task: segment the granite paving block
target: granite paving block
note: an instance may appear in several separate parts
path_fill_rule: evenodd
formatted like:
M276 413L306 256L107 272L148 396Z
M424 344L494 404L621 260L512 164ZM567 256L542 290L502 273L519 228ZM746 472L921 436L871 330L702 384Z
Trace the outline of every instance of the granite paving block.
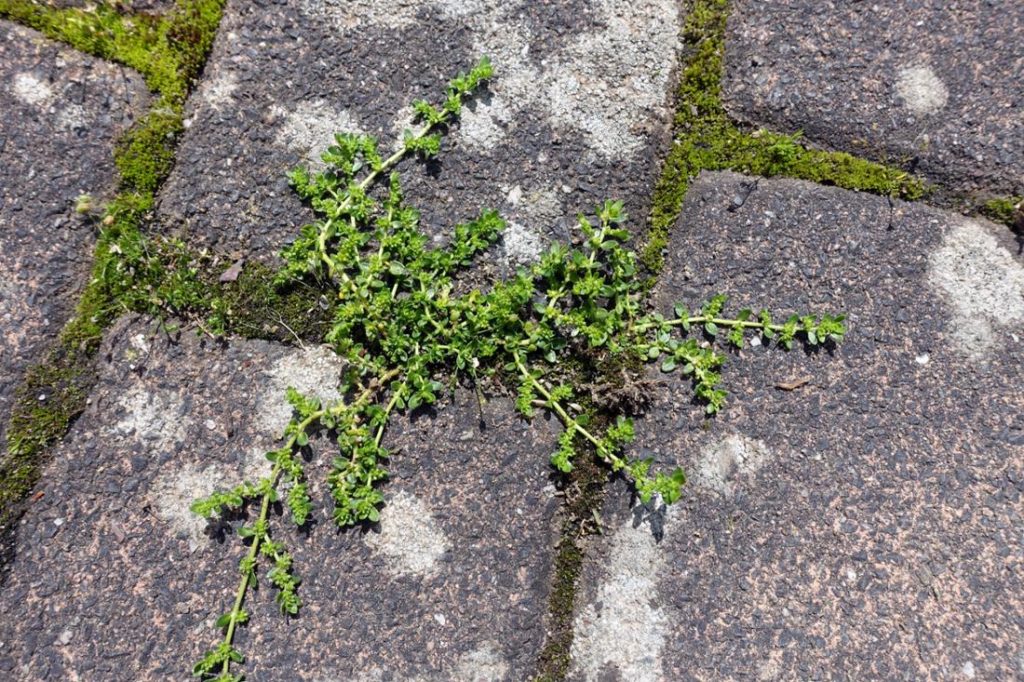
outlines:
M738 119L785 132L803 131L810 143L898 163L955 191L1024 194L1024 78L1024 2L951 2L944 0L907 0L899 2L822 2L814 0L738 0L732 4L726 41L726 66L723 87L727 109Z
M0 335L0 442L7 420L13 390L26 366L34 361L59 330L74 307L75 294L84 282L90 264L93 229L75 214L76 196L86 192L99 199L111 192L114 179L113 145L118 135L144 111L150 100L141 77L134 72L78 53L48 40L33 31L0 20L0 162Z
M0 597L0 670L20 680L186 680L197 656L216 641L215 618L230 606L244 545L231 532L222 544L204 534L206 524L188 511L192 498L268 471L263 456L291 416L282 394L288 385L325 398L335 398L341 365L327 348L292 349L262 341L212 342L187 331L172 339L149 320L126 317L109 332L101 352L100 380L87 409L55 452L17 532L16 553ZM337 680L503 681L527 679L542 647L558 508L547 459L557 437L557 426L540 418L530 425L517 417L509 401L496 397L479 410L475 397L458 394L454 401L397 421L385 442L394 452L380 525L341 532L330 521L329 495L322 482L332 456L329 443L317 441L309 464L316 518L307 532L275 531L293 553L304 606L295 620L280 615L268 586L250 595L251 623L241 631L237 646L250 657L243 670L252 681ZM273 515L274 529L287 526Z
M612 490L602 517L606 531L590 550L577 606L572 680L622 681L757 679L1011 680L1024 674L1024 262L1006 228L929 208L797 181L759 179L726 173L704 174L692 185L668 250L667 268L654 296L666 313L677 299L695 304L718 291L730 295L734 309L769 306L780 314L811 309L849 313L849 333L842 345L819 353L752 346L729 355L724 376L731 401L719 417L706 422L687 385L663 376L646 416L638 421L634 455L651 456L663 467L684 466L690 478L683 500L672 508L637 506L623 484Z
M204 79L190 105L189 126L178 153L178 163L162 194L161 207L167 230L185 232L192 242L221 252L270 261L310 217L288 186L284 173L302 161L316 163L336 131L357 130L378 136L387 150L411 120L411 101L424 97L436 103L449 79L488 54L497 72L488 90L473 102L443 144L441 157L430 165L406 161L407 197L423 210L423 228L439 236L488 207L498 209L512 222L494 259L519 263L532 260L552 237L565 239L578 211L588 211L606 198L624 198L635 217L644 218L660 155L668 141L680 17L680 5L672 0L576 0L557 2L432 0L415 4L404 0L304 0L294 3L230 0Z

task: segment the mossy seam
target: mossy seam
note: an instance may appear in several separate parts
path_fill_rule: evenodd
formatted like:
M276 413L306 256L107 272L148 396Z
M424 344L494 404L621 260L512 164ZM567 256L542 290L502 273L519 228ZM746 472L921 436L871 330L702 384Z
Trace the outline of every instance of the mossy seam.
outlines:
M21 23L86 53L138 69L157 98L149 112L119 138L115 152L119 191L107 208L95 250L91 276L73 314L43 362L29 368L17 392L6 432L7 452L0 469L0 527L8 526L38 478L40 457L45 447L64 434L71 421L83 408L93 379L92 361L104 330L118 314L162 293L175 295L181 301L201 299L202 284L195 275L198 271L178 243L149 245L141 229L153 206L157 188L171 170L177 138L182 130L183 103L212 45L225 0L181 0L165 15L126 14L104 4L86 9L54 9L29 0L0 0L0 17ZM148 299L137 294L146 290ZM123 258L127 252L137 258Z
M924 182L905 171L855 157L846 153L813 149L801 144L799 135L787 135L761 130L747 133L731 121L721 101L721 81L729 0L691 0L682 33L685 52L677 95L673 145L666 158L654 195L648 237L642 253L643 262L652 276L657 276L664 264L663 251L667 245L669 232L679 215L690 180L703 170L731 170L764 177L783 176L851 189L915 200L925 196L930 190Z

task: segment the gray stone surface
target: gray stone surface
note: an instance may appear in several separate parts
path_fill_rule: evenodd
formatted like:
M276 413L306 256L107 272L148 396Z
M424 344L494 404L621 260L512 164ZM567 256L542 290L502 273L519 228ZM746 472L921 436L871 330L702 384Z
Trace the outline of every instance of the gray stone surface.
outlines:
M185 680L193 660L216 639L213 620L228 607L237 583L237 563L245 549L232 533L222 545L204 535L204 524L187 511L193 497L267 471L262 453L275 445L273 434L286 425L290 411L281 399L286 386L332 398L340 368L336 356L322 347L298 350L259 341L210 342L189 332L173 341L144 319L124 319L110 331L101 352L100 381L87 409L57 450L17 531L16 554L0 599L0 673L15 680ZM313 443L318 453L309 464L316 510L309 533L277 532L294 554L304 607L294 621L280 616L268 587L250 596L251 624L240 633L239 646L249 657L246 678L265 682L301 680L520 680L528 678L542 644L558 508L547 461L558 429L540 418L532 426L517 418L507 400L495 399L484 408L486 428L480 429L476 400L460 394L455 402L398 422L385 441L395 450L380 527L339 532L329 520L329 497L321 482L332 455L326 442Z
M0 338L0 442L7 419L13 390L25 367L38 357L69 315L91 261L92 228L75 215L75 198L81 193L89 193L99 200L111 190L114 179L113 144L118 134L146 109L149 98L142 79L136 73L74 52L45 39L33 31L0 21L0 163Z
M809 353L753 347L730 355L724 374L731 402L718 418L706 423L687 386L671 379L656 392L647 416L639 421L635 454L654 456L661 466L683 465L690 477L684 500L664 513L633 507L623 484L612 492L603 517L607 534L598 538L587 559L575 629L573 680L864 679L1010 680L1024 675L1024 364L1024 262L1007 230L929 208L795 181L755 180L732 174L704 174L692 185L670 244L667 269L655 297L666 312L677 299L693 304L717 292L729 293L736 308L769 306L780 313L810 309L844 311L850 315L850 335L835 351ZM776 385L807 378L803 387L787 392Z
M732 6L726 45L725 102L731 114L742 120L786 132L803 131L810 142L878 159L890 159L954 190L1024 194L1024 78L1024 2L950 2L943 0L916 0L912 2L820 2L816 0L737 0Z
M623 198L634 215L642 218L668 135L680 13L675 0L579 0L556 2L434 0L430 2L308 0L286 4L261 0L253 2L230 2L212 56L189 112L190 128L182 140L176 168L162 193L161 210L170 230L186 230L190 241L222 252L271 259L310 217L288 187L285 172L304 159L316 161L337 130L356 129L379 136L387 150L411 119L409 103L423 96L436 102L448 80L487 53L495 64L496 78L444 142L440 160L428 165L405 161L408 196L423 209L423 227L438 236L487 208L498 208L512 223L495 260L529 262L551 237L566 238L577 213L607 198Z

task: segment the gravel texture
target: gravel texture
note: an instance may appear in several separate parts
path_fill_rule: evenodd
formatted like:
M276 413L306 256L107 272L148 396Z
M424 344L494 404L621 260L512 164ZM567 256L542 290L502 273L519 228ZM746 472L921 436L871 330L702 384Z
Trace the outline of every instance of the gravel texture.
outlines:
M706 422L687 385L663 377L647 416L638 421L635 455L652 456L665 468L681 464L691 477L683 501L667 510L636 507L622 484L613 490L603 515L606 534L597 538L587 560L576 621L573 680L830 679L842 673L852 679L1019 679L1024 652L1024 393L1024 315L1024 260L1007 230L926 207L794 181L759 180L723 173L701 175L691 188L669 246L667 270L654 295L664 312L678 299L693 305L716 292L730 294L734 308L769 306L780 314L811 309L845 311L850 315L850 335L837 349L813 353L752 347L730 354L724 376L731 401L718 418ZM960 328L974 324L994 330L997 345L967 345ZM776 387L800 379L808 383L790 392ZM962 317L964 300L978 304L971 317Z
M786 132L802 131L810 142L872 158L893 161L953 190L1024 195L1024 40L1024 2L949 2L945 0L916 0L909 2L822 2L815 0L738 0L732 4L726 43L725 104L732 115L744 121Z
M299 163L314 163L335 132L350 128L377 135L388 150L411 118L410 102L421 97L437 102L447 81L485 54L491 56L497 75L444 142L440 159L426 165L410 160L401 164L409 199L421 207L423 228L438 237L487 208L498 208L511 223L504 244L492 254L495 268L532 260L550 238L567 239L578 211L588 211L606 198L623 198L640 225L648 210L648 196L668 137L680 7L672 0L539 2L484 0L470 3L436 0L430 2L306 0L288 4L260 0L230 3L202 83L187 112L190 127L181 144L177 165L162 194L161 212L168 230L186 232L192 243L234 255L271 260L311 217L289 188L284 173Z
M149 98L140 75L67 49L33 31L0 20L0 184L0 413L0 443L14 388L26 366L36 361L69 316L90 264L93 229L75 213L76 196L87 192L98 201L110 192L114 180L113 145L117 135L145 111Z
M190 520L187 508L193 497L268 471L262 452L274 446L275 414L266 410L267 400L283 398L283 381L329 397L339 372L314 349L302 351L259 341L210 342L188 331L173 340L145 319L127 318L110 330L101 353L100 380L87 409L57 450L17 531L16 554L0 598L0 673L8 680L185 680L193 661L217 637L212 621L230 605L243 546L230 532L223 545L203 534L203 524ZM327 490L320 484L330 457L326 442L313 443L319 453L309 464L316 510L309 532L279 532L293 553L305 604L296 620L280 616L268 587L250 596L252 623L241 631L238 645L249 657L247 679L264 681L325 680L523 680L531 673L542 644L558 507L549 479L548 456L558 430L543 418L530 425L516 417L509 401L497 397L485 405L482 428L475 398L459 394L455 402L397 422L385 441L395 452L380 526L339 532L329 520Z

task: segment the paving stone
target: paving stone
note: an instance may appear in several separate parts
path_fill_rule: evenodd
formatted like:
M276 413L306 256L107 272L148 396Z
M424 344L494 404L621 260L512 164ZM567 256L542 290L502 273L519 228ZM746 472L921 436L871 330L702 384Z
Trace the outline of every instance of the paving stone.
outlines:
M579 0L556 2L433 0L429 2L308 0L290 4L260 0L253 2L230 2L203 81L190 106L190 126L179 149L177 165L162 194L161 210L170 230L185 230L194 244L270 261L311 217L286 184L285 172L303 160L315 162L336 131L353 128L378 136L387 149L411 119L410 102L421 97L436 101L448 80L487 53L497 72L489 90L473 103L444 145L439 160L426 166L411 160L403 163L408 198L422 209L423 228L436 235L448 234L453 224L473 218L484 208L497 208L512 222L497 258L519 262L532 260L550 237L567 238L578 211L588 211L605 198L625 198L633 215L644 218L661 151L668 141L679 25L679 4L671 0Z
M7 419L13 390L26 366L38 357L68 317L89 267L94 231L75 215L75 198L81 193L89 193L98 199L110 192L114 179L113 146L116 137L144 111L150 100L141 77L133 72L80 54L43 38L39 33L0 21L0 190L0 335L0 442Z
M727 37L724 91L727 109L737 118L784 132L802 131L810 142L878 159L890 159L954 190L1024 194L1024 58L1024 2L950 2L935 0L871 3L845 3L790 0L769 3L751 0L733 2Z
M145 319L125 318L109 332L101 353L100 380L87 409L57 450L17 531L16 554L0 598L0 669L13 670L19 680L101 679L105 680L184 679L197 656L215 640L214 618L230 606L243 547L232 533L222 545L204 535L204 523L190 515L188 505L197 496L267 470L263 455L290 417L281 397L287 385L328 398L334 397L341 365L328 348L292 349L262 341L212 342L187 332L172 340ZM531 425L516 417L510 401L496 398L485 405L482 429L475 397L459 394L454 402L397 422L385 440L395 450L380 527L339 532L329 520L329 495L321 482L331 459L327 442L314 442L318 455L308 464L316 510L309 533L278 532L293 552L305 606L294 621L281 617L267 587L250 597L251 624L240 633L239 647L250 656L245 670L251 680L523 680L530 674L542 644L558 511L547 458L557 437L557 426L540 418Z
M576 620L573 680L801 679L1017 679L1024 674L1024 364L1024 261L1009 231L926 207L794 181L755 179L727 173L703 175L692 185L669 247L667 270L655 293L659 308L669 312L677 299L693 305L718 291L730 295L735 308L769 306L777 311L834 310L850 314L849 337L832 352L748 348L729 357L724 374L731 402L719 417L706 423L688 385L664 377L646 417L638 421L634 455L651 456L663 467L683 466L690 478L685 499L670 509L634 507L624 484L614 489L603 515L606 530L588 556ZM803 377L809 382L794 391L779 390L776 386Z

